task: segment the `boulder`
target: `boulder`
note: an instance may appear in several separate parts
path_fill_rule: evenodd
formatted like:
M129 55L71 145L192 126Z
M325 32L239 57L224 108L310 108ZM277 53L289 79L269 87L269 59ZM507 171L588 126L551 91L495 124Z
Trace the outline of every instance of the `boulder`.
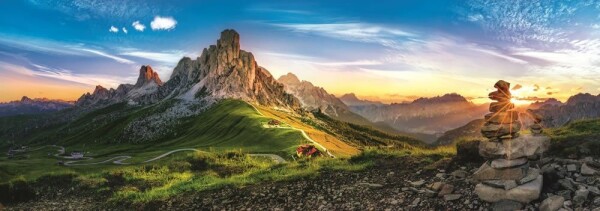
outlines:
M498 202L502 200L510 200L517 201L523 203L528 203L539 198L541 191L543 180L541 175L533 181L514 188L509 190L498 188L493 187L483 184L478 184L475 188L475 192L478 196L481 199L488 202Z
M442 196L450 194L454 191L454 186L449 184L444 184L446 185L442 186L441 190L439 191L438 196Z
M539 210L542 211L556 211L562 208L563 204L565 200L564 197L560 196L551 196L544 200L540 205Z
M595 175L597 172L598 171L589 166L585 163L581 166L581 170L580 171L582 175L589 176Z
M492 160L491 164L490 164L492 168L500 169L503 168L507 168L511 167L518 166L525 164L529 161L528 160L527 158L520 158L512 160L504 159L501 158L499 159Z
M573 172L577 171L577 165L573 164L568 164L566 167L567 171L569 172Z
M429 186L430 189L434 191L439 191L445 184L442 182L435 182Z
M524 165L512 168L501 169L497 169L493 168L486 162L473 174L473 179L477 181L490 180L520 180L526 176L528 172L529 165Z
M479 144L482 142L477 140L478 141L473 141L459 142L456 146L457 153L454 159L457 161L462 162L468 162L479 163L484 161L484 159L479 153Z
M479 151L481 155L486 158L503 158L511 160L524 157L532 157L541 154L549 149L550 143L550 138L546 136L542 136L522 135L517 138L511 139L505 139L500 142L481 142L479 146Z

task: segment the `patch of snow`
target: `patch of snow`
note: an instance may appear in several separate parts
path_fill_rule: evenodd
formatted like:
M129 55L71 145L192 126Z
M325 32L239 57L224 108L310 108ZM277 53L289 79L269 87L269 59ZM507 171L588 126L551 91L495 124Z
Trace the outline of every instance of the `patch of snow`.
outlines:
M184 100L191 101L195 100L195 96L198 91L202 87L204 86L206 79L206 77L199 82L195 84L192 88L185 93L179 96L178 99L182 99Z
M132 89L132 90L127 93L128 97L134 97L132 98L138 97L156 92L158 89L158 85L154 82L149 83L145 84L141 87Z

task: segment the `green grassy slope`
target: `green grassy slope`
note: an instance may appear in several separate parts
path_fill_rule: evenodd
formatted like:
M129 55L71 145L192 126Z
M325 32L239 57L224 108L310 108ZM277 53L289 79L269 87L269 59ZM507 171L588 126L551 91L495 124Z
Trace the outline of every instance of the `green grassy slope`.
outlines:
M545 131L552 139L552 145L549 154L571 157L600 156L600 119L596 119L594 120L586 120L574 122L562 127L549 129L545 129Z
M225 100L213 106L199 115L183 119L177 125L173 125L173 133L152 142L130 143L118 143L114 141L122 135L125 127L133 120L149 113L164 110L166 105L157 105L143 108L127 106L126 104L117 104L86 114L69 124L49 127L45 129L39 129L19 139L18 143L25 143L31 148L35 148L54 144L64 146L67 152L74 150L83 150L95 159L81 162L97 162L121 155L133 156L126 162L140 162L155 157L171 150L183 148L192 148L208 151L219 151L236 150L249 153L268 153L277 154L287 158L298 145L305 142L304 138L300 132L295 130L282 128L263 128L263 124L270 120L260 115L248 104L242 101L232 100ZM71 167L61 167L56 165L58 159L47 154L57 152L57 148L51 146L29 153L29 159L9 160L3 155L0 159L0 178L5 179L19 176L34 177L41 173L69 170L81 172L94 171L99 165ZM4 128L11 128L11 122L0 117L0 130ZM1 150L7 151L6 136L0 139L3 144ZM102 167L115 165L102 163ZM31 117L19 117L23 120Z

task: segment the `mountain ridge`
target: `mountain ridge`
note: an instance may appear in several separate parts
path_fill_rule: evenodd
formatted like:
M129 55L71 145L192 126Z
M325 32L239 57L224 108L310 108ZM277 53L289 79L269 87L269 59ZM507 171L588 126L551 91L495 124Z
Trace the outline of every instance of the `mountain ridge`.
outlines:
M183 57L176 65L168 81L162 82L158 76L148 64L141 67L138 79L135 85L127 84L120 84L117 89L108 90L98 85L93 93L86 93L79 98L76 105L82 107L90 107L107 105L126 101L131 104L138 104L145 105L155 103L166 99L175 98L188 101L203 100L210 104L216 100L229 98L258 103L262 105L276 106L293 109L299 108L300 104L295 97L285 92L282 84L276 81L268 70L258 65L254 58L253 54L240 49L240 36L235 30L227 29L222 32L216 44L203 49L201 54L195 61L188 57Z
M483 115L487 112L487 105L477 105L469 101L464 97L455 93L445 94L445 95L428 98L423 97L407 103L395 103L387 105L374 105L350 106L351 110L373 122L385 122L394 128L403 132L416 133L437 134L441 134L446 131L459 127Z
M56 99L40 98L35 98L33 99L26 96L23 96L20 100L16 100L7 102L0 103L0 116L12 116L16 115L37 114L45 113L54 112L62 110L73 107L75 102Z

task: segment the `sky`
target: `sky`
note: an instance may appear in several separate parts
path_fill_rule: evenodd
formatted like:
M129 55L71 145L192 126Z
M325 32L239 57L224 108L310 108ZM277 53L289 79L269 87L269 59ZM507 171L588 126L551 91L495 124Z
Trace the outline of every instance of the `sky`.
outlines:
M258 63L277 77L290 72L338 96L352 92L362 98L390 103L408 101L421 97L429 97L458 92L474 102L486 102L487 93L493 91L493 84L501 79L511 82L515 88L512 92L524 101L554 98L564 101L570 96L580 92L596 94L600 93L600 2L595 0L576 1L558 0L495 0L381 1L371 4L361 1L204 1L178 0L165 1L149 0L15 0L0 2L0 102L20 99L24 95L34 98L42 97L75 100L84 93L93 91L96 85L115 88L122 83L135 83L140 65L150 64L165 82L181 56L198 57L203 48L215 43L223 29L233 28L241 34L241 48L253 53Z

